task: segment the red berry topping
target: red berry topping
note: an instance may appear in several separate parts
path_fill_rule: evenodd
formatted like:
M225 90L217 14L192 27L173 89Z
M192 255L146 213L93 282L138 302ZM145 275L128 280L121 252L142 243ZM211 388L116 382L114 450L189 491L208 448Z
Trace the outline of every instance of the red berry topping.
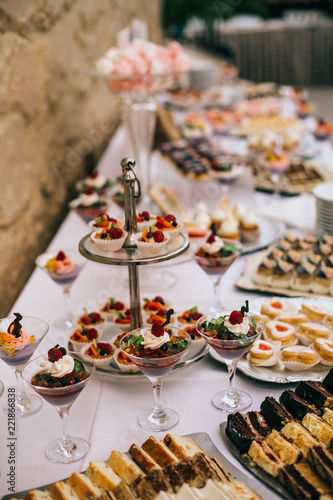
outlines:
M215 238L214 234L211 234L207 240L207 243L211 244L215 242Z
M153 232L153 237L155 241L156 242L158 243L163 241L164 240L164 236L162 231L156 230L158 231Z
M89 314L89 316L92 322L94 323L100 320L101 316L100 314L96 312L93 312Z
M92 320L91 319L88 315L84 315L81 319L81 321L84 325L88 325L91 324Z
M106 343L98 343L98 347L102 352L103 350L105 354L108 355L112 354L112 348L110 344Z
M95 328L91 328L86 331L86 335L89 340L92 340L98 337L98 333L96 329Z
M143 218L147 218L146 217L150 218L150 215L148 211L144 211L140 213L139 216Z
M160 296L156 296L154 299L155 302L160 302L158 303L164 304L164 299Z
M118 310L122 310L124 308L124 304L122 302L119 301L115 302L114 307L113 305L114 309Z
M237 324L241 324L243 321L243 317L241 313L242 312L236 311L232 311L232 312L229 317L229 322L233 325Z
M89 187L87 189L86 187L85 193L86 195L90 195L94 194L94 192L93 188Z
M164 329L161 324L157 323L153 323L151 330L152 334L156 337L160 337L163 336L164 332Z
M98 174L98 173L97 171L93 171L90 175L90 178L93 179L97 178Z
M195 312L191 314L192 319L196 321L200 319L202 315L202 314L198 312Z
M64 252L63 251L59 251L56 257L57 260L60 261L64 260L66 256Z
M110 237L113 239L118 239L122 237L123 236L123 232L121 228L117 227L115 227L110 230Z
M158 221L155 223L155 227L156 227L160 229L164 227L162 223Z
M63 357L62 353L58 347L53 347L55 348L51 348L48 352L48 360L51 362L55 362L62 358Z
M176 217L174 215L170 214L167 215L163 218L169 222L173 222L176 221Z

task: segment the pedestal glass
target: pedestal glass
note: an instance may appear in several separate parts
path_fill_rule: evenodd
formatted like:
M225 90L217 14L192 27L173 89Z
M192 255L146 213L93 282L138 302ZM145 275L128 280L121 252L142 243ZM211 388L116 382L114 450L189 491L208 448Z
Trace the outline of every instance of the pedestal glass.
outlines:
M227 338L228 334L222 335L222 339L212 336L217 322L218 325L222 318L230 315L232 311L217 311L217 312L204 316L198 320L196 327L198 332L223 360L227 366L229 377L229 388L219 392L213 396L212 401L213 405L219 409L229 412L241 411L248 407L252 404L252 397L246 392L237 390L235 384L235 378L238 361L249 349L254 340L262 333L265 325L264 321L257 315L250 313L244 313L249 317L253 318L256 325L253 335L231 340Z
M15 395L15 416L20 417L35 414L42 408L42 400L34 394L27 394L24 385L21 374L23 367L28 361L48 331L49 327L47 323L41 319L33 317L23 317L20 321L22 328L29 336L33 336L32 342L13 346L1 344L0 349L0 358L9 366L14 370L17 382L17 389ZM15 320L14 316L4 318L0 320L0 332L7 332L10 324ZM5 407L5 411L9 412L9 408Z
M139 425L150 432L161 431L165 431L175 426L179 420L179 416L177 412L172 409L164 407L161 401L161 397L162 383L164 378L181 359L189 349L191 342L191 337L183 331L175 327L171 327L167 326L166 328L169 333L171 342L183 342L183 346L173 355L171 346L168 350L158 349L145 349L143 353L137 355L131 354L132 350L127 347L128 340L131 335L139 338L147 328L140 328L132 331L123 338L120 346L122 350L138 367L152 383L154 396L154 408L148 410L138 417L138 421Z
M84 439L77 437L71 437L67 430L67 423L71 406L84 388L95 372L95 365L88 356L80 353L72 352L68 352L74 359L82 363L88 375L85 379L77 383L70 385L58 387L44 387L33 385L31 382L34 375L41 371L41 362L47 357L47 353L38 357L26 364L22 372L23 380L50 404L55 407L62 421L63 430L62 437L52 442L46 449L46 455L49 460L55 463L66 464L75 462L83 458L89 450L89 445Z
M69 329L73 327L73 321L70 300L70 291L73 284L86 262L85 258L81 256L80 251L73 249L60 250L74 262L74 267L70 272L61 274L56 272L52 272L45 266L49 260L54 258L58 255L59 251L45 253L38 256L36 260L36 265L45 272L46 272L51 279L62 289L64 300L64 316L57 319L54 324L58 329Z
M206 256L199 255L196 253L193 255L194 259L197 263L204 271L211 280L214 290L214 303L209 308L209 312L220 311L223 307L220 301L219 288L222 277L235 260L241 255L242 247L239 242L232 240L224 240L224 242L234 247L234 252L231 254L224 257L222 256L216 257L208 255Z

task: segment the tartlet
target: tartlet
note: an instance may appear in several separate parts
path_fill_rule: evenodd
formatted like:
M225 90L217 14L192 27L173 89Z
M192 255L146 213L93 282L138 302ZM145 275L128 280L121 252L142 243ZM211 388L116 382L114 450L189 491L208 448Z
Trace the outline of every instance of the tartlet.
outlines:
M100 367L109 365L111 363L114 353L114 349L110 343L95 341L81 348L81 352L92 358L95 364Z
M117 226L114 226L113 223L110 223L108 228L104 229L101 231L95 231L91 234L91 238L94 243L102 250L107 252L116 251L120 250L125 242L128 233Z
M151 255L155 255L160 254L164 250L170 239L170 235L165 233L161 230L154 226L150 226L148 229L140 233L134 234L134 240L137 247L139 251L143 254Z

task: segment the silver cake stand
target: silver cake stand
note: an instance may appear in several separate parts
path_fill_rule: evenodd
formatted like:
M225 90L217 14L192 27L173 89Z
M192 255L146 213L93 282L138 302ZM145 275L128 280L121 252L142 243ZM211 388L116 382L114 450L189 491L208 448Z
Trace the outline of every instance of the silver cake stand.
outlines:
M152 264L161 263L179 256L184 253L189 249L189 238L184 232L179 232L178 236L169 242L164 252L156 256L142 256L138 250L134 240L134 235L137 231L136 214L136 200L140 198L141 194L141 189L140 182L134 170L135 164L135 160L128 158L124 158L121 162L122 174L119 180L124 186L125 229L129 233L122 248L122 249L116 252L105 252L99 249L92 241L89 234L83 237L79 243L79 250L82 255L89 260L107 265L128 267L130 300L131 320L131 329L135 329L142 326L141 304L140 296L139 275L139 266Z

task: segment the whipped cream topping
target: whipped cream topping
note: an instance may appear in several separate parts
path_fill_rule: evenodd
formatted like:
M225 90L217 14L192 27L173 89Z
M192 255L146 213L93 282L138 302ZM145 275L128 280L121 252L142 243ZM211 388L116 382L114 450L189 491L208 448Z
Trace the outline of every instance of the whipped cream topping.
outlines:
M88 194L84 193L83 193L79 196L79 204L82 206L89 206L99 201L99 197L97 193Z
M145 348L157 349L163 345L166 342L170 341L170 336L165 330L163 336L157 337L153 335L150 328L148 328L143 331L142 335L144 339L142 344L143 344Z
M74 368L74 359L70 355L66 355L55 362L50 362L46 357L41 363L42 373L49 373L56 378L60 378L67 374L71 373Z
M253 210L254 209L250 209L245 212L241 219L242 223L242 226L247 227L257 227L258 225L258 218L256 214Z
M215 241L212 243L206 242L202 247L203 250L210 255L214 254L218 252L223 248L224 244L223 240L217 236L215 236Z
M247 209L243 203L239 201L239 202L236 203L233 209L234 214L237 219L241 219L245 217L247 212Z
M224 324L228 329L231 332L235 334L247 334L250 328L249 321L249 317L245 316L242 323L233 325L234 324L231 324L228 317L225 319Z
M90 187L94 187L98 189L103 187L105 185L106 181L106 178L101 174L99 172L95 178L89 177L86 179L85 184Z
M220 227L219 232L221 234L237 234L238 232L238 222L231 212L229 212L226 217L223 221Z
M197 205L196 210L194 214L194 220L200 228L205 229L209 227L211 220L211 219L207 205L203 202L199 202Z

